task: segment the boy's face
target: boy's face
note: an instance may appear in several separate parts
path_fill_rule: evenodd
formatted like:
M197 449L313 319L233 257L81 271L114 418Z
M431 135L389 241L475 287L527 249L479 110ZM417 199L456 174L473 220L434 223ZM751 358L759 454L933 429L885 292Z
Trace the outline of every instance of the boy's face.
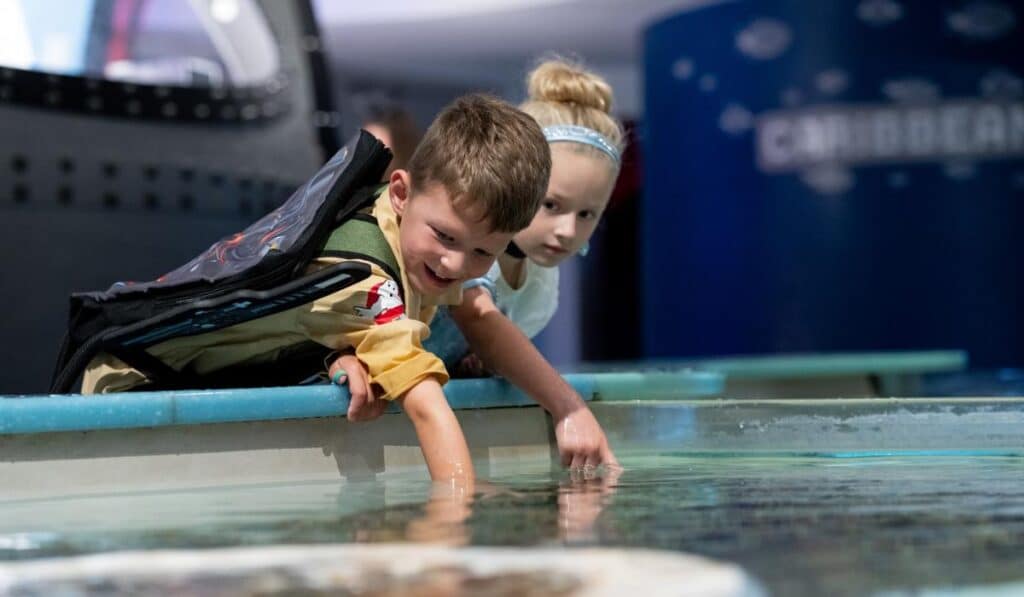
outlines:
M436 296L469 279L483 276L512 239L514 233L492 231L488 219L481 219L478 214L456 209L446 189L438 183L425 185L412 196L409 175L406 170L397 170L390 175L389 192L392 206L400 219L399 240L406 275L414 289L421 294Z
M544 267L554 267L567 258L577 253L592 235L607 205L613 189L617 172L608 159L602 156L574 151L571 143L556 143L551 145L552 166L547 193L529 226L515 235L515 243L532 261Z

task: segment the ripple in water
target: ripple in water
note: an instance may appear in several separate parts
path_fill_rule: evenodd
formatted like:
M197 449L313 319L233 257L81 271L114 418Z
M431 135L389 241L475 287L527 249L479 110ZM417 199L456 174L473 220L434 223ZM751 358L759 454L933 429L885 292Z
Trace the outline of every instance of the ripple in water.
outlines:
M898 453L852 458L823 455L676 452L620 455L626 470L618 477L581 477L540 469L508 472L469 497L430 491L428 481L377 481L242 488L164 496L136 496L135 519L147 522L148 528L117 528L119 517L109 518L106 531L75 532L76 524L63 523L60 535L16 553L0 551L0 558L19 559L125 549L359 542L412 542L486 546L585 546L648 547L688 552L739 564L778 595L861 595L899 588L1008 582L1024 579L1019 564L1024 558L1024 494L1019 490L1024 461L1020 456L902 456ZM224 509L218 517L190 526L169 522L165 516L146 516L141 504L171 497L179 509L197 499L196 512L208 512L213 503ZM96 511L83 503L56 502L49 506L62 517L78 513L84 523L96 521ZM36 518L46 520L45 504L36 504ZM29 518L22 515L20 525L29 526Z

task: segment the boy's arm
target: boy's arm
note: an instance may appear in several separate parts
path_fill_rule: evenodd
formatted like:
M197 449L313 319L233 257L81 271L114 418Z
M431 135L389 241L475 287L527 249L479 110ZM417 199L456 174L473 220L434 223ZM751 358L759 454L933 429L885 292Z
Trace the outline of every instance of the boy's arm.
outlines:
M356 347L373 347L377 349L361 353L369 362L365 365L354 355L343 355L329 368L333 376L346 375L353 393L348 415L350 420L370 420L382 414L387 401L373 396L373 389L368 377L373 364L378 367L407 359L414 369L396 374L396 369L383 371L377 379L385 384L381 389L393 396L412 421L431 477L435 481L472 486L476 476L462 429L443 393L440 381L448 379L441 364L439 372L425 365L437 359L408 340L408 336L423 323L401 320L349 334L353 338L361 338ZM421 355L429 356L425 361Z
M296 316L297 329L311 339L334 350L354 350L356 359L341 359L330 369L333 376L340 371L365 377L365 399L398 399L414 424L432 477L437 481L473 480L474 472L462 431L441 390L441 384L449 379L443 363L434 355L423 349L421 339L430 332L426 323L406 317L401 297L387 296L379 289L395 282L381 271L374 270L373 275L353 286L313 302ZM351 360L353 365L346 369L345 360Z
M450 309L452 316L472 348L488 366L517 386L543 406L554 418L556 435L563 465L574 467L603 464L615 467L619 465L609 446L603 430L581 397L544 358L525 334L496 307L488 292L480 288L465 290L462 304Z
M465 438L460 425L444 396L441 385L431 376L416 384L397 400L414 424L421 448L431 476L434 481L465 483L472 483L475 478L474 470Z
M428 377L415 385L397 400L414 425L424 457L433 480L457 483L461 486L474 481L474 472L467 445L461 427L443 394L441 386L434 377ZM334 362L329 370L335 383L347 383L350 388L350 404L348 415L349 421L363 421L375 419L382 414L388 402L382 399L374 399L363 364L353 355L343 355Z

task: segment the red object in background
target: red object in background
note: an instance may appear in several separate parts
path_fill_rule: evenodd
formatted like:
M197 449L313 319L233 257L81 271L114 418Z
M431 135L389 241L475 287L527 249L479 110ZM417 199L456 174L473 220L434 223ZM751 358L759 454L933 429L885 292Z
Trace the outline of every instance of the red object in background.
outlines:
M130 59L132 54L131 47L138 23L139 16L146 0L115 0L110 27L110 36L107 44L106 63Z

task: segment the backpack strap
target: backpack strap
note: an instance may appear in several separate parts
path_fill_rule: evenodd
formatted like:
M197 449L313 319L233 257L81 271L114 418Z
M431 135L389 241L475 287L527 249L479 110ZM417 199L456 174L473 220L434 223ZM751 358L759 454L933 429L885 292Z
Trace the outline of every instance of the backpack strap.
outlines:
M187 264L170 273L183 275L126 287L116 286L104 292L72 294L68 331L56 364L50 392L68 392L92 359L102 351L117 355L153 378L174 378L178 373L147 357L146 347L177 336L206 333L290 308L355 284L371 274L370 264L350 259L307 274L308 266L337 227L380 195L380 182L392 154L365 130L352 139L280 207L249 226L239 234L257 245L265 226L271 222L293 224L280 251L245 253L245 257L223 261L207 270L190 270L192 262L201 260L236 241L239 235L218 242Z
M347 221L333 231L321 252L320 256L350 259L357 259L371 262L379 267L396 282L404 300L404 290L400 273L401 269L395 256L388 242L380 228L377 219L366 213L360 212L351 215Z

